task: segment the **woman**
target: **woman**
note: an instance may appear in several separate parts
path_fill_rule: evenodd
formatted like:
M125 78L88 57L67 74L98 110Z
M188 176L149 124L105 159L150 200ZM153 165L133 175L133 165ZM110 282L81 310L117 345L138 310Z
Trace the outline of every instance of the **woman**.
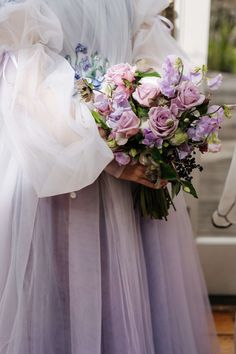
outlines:
M191 228L182 196L176 202L177 212L172 211L167 222L144 220L133 209L130 180L150 185L141 167L135 167L121 170L112 162L112 154L100 137L89 111L85 105L73 97L74 73L65 56L75 57L74 51L78 43L86 44L90 55L97 51L112 64L143 59L152 67L158 67L167 54L180 51L157 15L168 5L166 0L89 0L45 1L27 0L23 2L1 1L0 16L1 75L0 92L0 178L0 354L216 354L218 350L207 297L191 232Z

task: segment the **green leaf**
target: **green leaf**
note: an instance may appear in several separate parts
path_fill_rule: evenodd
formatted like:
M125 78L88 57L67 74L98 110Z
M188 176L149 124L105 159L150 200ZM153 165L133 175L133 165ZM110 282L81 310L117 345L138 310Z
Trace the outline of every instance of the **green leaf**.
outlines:
M105 122L104 121L103 117L96 111L92 111L92 115L95 120L95 121L99 126L105 130L108 130L109 128Z
M162 162L162 156L160 150L157 148L153 148L152 153L152 157L154 161L158 163Z
M171 183L172 189L172 198L175 198L179 193L181 189L181 183L178 181L174 182Z
M177 174L174 168L168 164L164 164L164 162L161 166L161 178L169 181L176 180L177 178Z
M183 187L183 190L187 193L192 195L193 197L198 198L197 192L196 191L192 183L188 181L184 181L182 180L180 181Z
M142 107L138 106L137 110L137 114L139 118L144 118L148 117L148 115L149 109Z
M137 109L133 100L134 99L130 99L129 102L134 113L137 115Z
M156 77L161 78L161 75L157 72L137 72L136 74L136 78L137 77L141 79L147 77Z

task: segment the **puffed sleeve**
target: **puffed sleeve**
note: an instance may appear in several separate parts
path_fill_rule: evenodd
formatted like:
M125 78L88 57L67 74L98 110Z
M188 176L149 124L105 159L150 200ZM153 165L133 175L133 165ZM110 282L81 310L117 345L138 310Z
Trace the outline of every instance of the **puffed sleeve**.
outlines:
M133 61L136 62L140 60L145 60L148 66L156 69L160 68L166 56L172 54L179 55L185 60L186 55L181 49L173 37L171 36L169 28L163 22L159 14L168 6L170 1L166 0L137 0L135 3L135 17L133 31Z
M10 3L0 7L0 126L1 136L4 136L13 155L37 193L40 198L79 190L93 182L113 158L113 154L99 135L97 127L87 106L76 98L72 98L74 85L74 72L66 60L59 54L62 48L63 36L60 24L56 16L46 5L36 1L29 0L22 3Z

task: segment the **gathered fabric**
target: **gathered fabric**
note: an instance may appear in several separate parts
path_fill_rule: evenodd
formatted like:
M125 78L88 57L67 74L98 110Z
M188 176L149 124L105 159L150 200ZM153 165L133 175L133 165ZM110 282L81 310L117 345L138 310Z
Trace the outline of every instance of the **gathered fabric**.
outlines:
M88 47L88 55L97 51L112 64L123 62L133 63L144 58L148 65L161 69L161 62L166 55L181 52L159 17L159 13L168 5L168 1L145 0L69 0L65 1L47 0L0 1L0 252L0 354L211 354L217 354L218 348L206 290L192 236L191 228L183 198L176 200L177 213L172 210L168 223L142 219L133 206L131 184L117 179L103 171L113 158L112 153L100 136L93 118L87 106L73 95L74 85L74 72L65 56L75 58L75 46L80 42Z

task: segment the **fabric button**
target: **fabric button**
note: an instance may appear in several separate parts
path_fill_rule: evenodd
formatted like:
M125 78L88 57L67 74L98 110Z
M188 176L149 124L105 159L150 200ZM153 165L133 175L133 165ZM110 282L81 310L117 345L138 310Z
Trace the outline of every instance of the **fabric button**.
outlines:
M77 197L77 193L76 192L72 192L71 194L70 192L70 198L72 199L76 199Z

